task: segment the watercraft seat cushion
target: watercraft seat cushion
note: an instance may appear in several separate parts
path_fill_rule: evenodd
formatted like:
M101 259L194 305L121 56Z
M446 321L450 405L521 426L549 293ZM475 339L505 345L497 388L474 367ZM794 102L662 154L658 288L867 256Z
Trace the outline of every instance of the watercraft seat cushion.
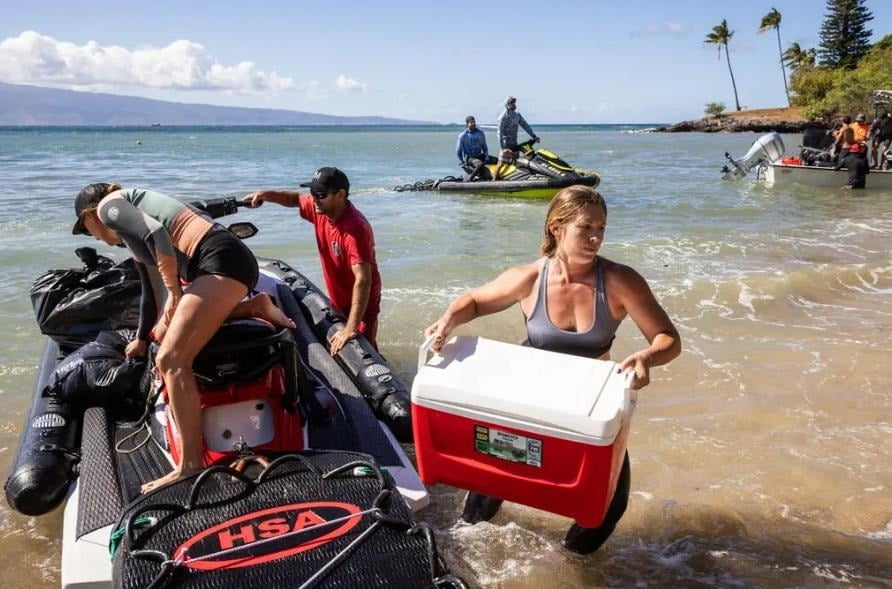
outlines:
M198 355L193 365L193 370L199 382L216 386L221 386L230 382L254 380L261 377L273 364L282 361L282 350L294 350L294 341L288 329L273 326L265 321L254 319L238 319L226 321Z

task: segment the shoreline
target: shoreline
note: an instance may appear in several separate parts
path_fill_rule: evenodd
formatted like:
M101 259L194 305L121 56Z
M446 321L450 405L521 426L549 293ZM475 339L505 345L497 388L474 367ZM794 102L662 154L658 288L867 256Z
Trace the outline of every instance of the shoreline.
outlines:
M700 119L688 120L669 125L658 127L654 132L696 132L713 133L758 132L801 133L807 128L829 128L828 124L822 121L811 120L804 117L801 108L775 108L773 109L758 109L734 111L717 115L708 115Z

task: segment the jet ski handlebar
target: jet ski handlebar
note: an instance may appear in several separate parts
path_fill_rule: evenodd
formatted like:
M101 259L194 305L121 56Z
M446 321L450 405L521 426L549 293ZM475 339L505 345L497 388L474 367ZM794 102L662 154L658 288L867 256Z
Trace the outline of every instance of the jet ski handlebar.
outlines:
M189 204L207 213L210 217L215 219L236 213L238 208L249 206L247 202L242 201L235 197L223 197L219 198L193 201Z

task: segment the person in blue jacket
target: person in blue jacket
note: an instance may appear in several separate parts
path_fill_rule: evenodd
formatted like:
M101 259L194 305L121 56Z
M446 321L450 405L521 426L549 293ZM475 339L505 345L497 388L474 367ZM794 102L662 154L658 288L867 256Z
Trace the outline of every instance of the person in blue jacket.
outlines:
M500 115L497 122L497 136L500 147L500 152L497 165L493 174L493 180L498 180L499 174L503 165L512 163L516 157L519 148L517 139L518 127L522 127L532 139L534 143L539 141L539 137L534 132L521 114L517 110L517 101L515 97L509 95L505 100L505 109Z
M472 181L480 177L485 180L490 178L489 170L486 166L489 158L485 134L476 125L475 116L467 116L466 121L466 129L459 135L456 147L456 154L460 165L467 174L467 180Z

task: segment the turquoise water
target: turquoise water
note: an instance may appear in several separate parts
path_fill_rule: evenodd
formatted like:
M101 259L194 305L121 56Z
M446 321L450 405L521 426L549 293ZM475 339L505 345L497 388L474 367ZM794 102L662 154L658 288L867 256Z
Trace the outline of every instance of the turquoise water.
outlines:
M731 184L719 178L725 150L740 156L757 135L632 134L633 126L536 127L544 145L579 167L599 171L610 214L603 256L634 266L647 280L681 331L686 352L669 367L657 369L641 395L630 438L633 493L627 513L605 550L585 559L565 554L556 547L569 521L519 506L507 506L491 524L455 526L462 496L455 489L436 487L433 506L420 515L438 527L438 540L453 568L482 587L674 586L882 586L892 573L892 372L890 368L892 192L769 187L747 180ZM352 199L374 225L383 290L379 346L409 384L422 331L458 293L492 279L502 268L536 259L547 202L483 196L393 192L394 185L458 173L453 149L459 128L365 128L0 129L0 269L0 329L0 466L5 471L13 457L21 421L31 395L41 343L27 298L31 280L47 269L74 265L73 249L89 242L70 235L73 195L87 182L110 181L153 188L185 199L240 195L261 188L294 188L322 165L338 165L350 175ZM60 512L36 520L11 513L0 507L0 546L22 565L0 571L4 586L57 586ZM267 206L232 218L253 221L262 231L248 243L258 254L282 258L322 284L312 230L292 210ZM514 342L523 337L523 319L516 309L472 323L462 331ZM613 349L616 360L645 344L634 325L627 320ZM95 244L102 251L118 258L125 252ZM799 138L784 136L789 151Z

